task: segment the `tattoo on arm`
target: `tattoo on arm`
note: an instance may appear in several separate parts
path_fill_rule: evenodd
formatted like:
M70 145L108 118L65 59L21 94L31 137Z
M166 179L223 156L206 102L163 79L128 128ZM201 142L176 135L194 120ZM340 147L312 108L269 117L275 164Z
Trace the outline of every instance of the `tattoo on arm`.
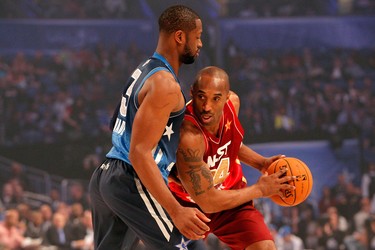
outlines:
M190 181L192 184L193 190L194 188L195 195L199 195L205 192L202 190L201 183L201 178L198 173L200 169L200 166L189 166L190 170L186 172L190 177Z
M199 155L200 151L198 149L196 150L190 149L190 148L186 150L180 148L179 147L178 152L181 153L184 159L184 161L189 162L199 162Z
M207 189L208 190L213 187L213 180L212 175L209 169L206 168L206 166L194 165L189 165L190 170L185 172L190 176L190 181L194 190L195 195L199 195L205 193L205 190L202 189L201 177L200 174L210 183ZM191 163L199 163L201 162L201 158L199 155L200 151L199 150L187 149L186 151L182 149L179 149L179 153L181 153L185 161Z
M204 166L201 169L202 174L205 179L209 182L209 187L208 185L207 190L211 189L213 186L213 177L210 170Z

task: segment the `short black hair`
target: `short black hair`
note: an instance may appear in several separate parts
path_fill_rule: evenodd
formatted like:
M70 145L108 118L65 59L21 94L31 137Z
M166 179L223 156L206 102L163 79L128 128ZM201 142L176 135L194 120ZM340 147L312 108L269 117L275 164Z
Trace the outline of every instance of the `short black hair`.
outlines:
M172 33L178 30L182 30L188 32L196 28L196 20L200 18L198 14L193 10L187 6L179 5L175 5L169 7L160 15L158 23L159 23L159 31L164 31L168 33Z

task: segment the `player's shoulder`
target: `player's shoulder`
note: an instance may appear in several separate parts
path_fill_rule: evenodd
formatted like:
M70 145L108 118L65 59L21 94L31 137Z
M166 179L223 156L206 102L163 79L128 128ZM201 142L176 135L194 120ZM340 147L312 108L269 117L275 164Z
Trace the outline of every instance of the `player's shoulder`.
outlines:
M185 118L180 129L180 139L183 140L189 139L188 140L196 143L203 139L203 132L199 126L190 120Z
M229 100L233 105L233 106L237 107L235 106L239 106L240 102L240 98L239 97L235 92L231 91L229 93Z
M201 131L199 127L199 125L195 124L191 119L187 119L187 116L185 116L185 118L181 126L181 129L186 133L193 133L193 134L197 133L201 133Z
M238 114L240 106L240 100L239 96L235 93L236 92L230 91L229 99L228 103L231 103L228 105L232 105L236 112L236 114Z
M170 71L164 70L160 70L155 72L150 76L146 79L144 85L140 94L147 95L151 96L157 99L159 104L163 105L162 102L166 105L171 104L171 100L174 104L175 100L180 100L182 97L181 88L179 84L174 77Z
M148 78L147 82L150 86L151 87L155 88L155 90L160 91L167 91L168 89L168 92L175 91L180 91L181 87L172 74L172 73L166 70L160 70L155 73L151 76Z

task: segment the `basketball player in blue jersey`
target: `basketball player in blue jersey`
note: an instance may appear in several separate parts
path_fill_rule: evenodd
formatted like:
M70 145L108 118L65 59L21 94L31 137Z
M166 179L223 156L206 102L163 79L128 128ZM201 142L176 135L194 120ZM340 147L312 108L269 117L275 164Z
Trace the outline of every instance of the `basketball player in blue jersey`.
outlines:
M179 130L184 116L185 102L178 79L179 68L183 64L191 64L199 54L202 44L201 38L202 28L202 22L198 15L188 7L179 5L170 7L163 12L159 18L159 38L155 53L149 58L138 66L125 84L120 103L115 112L111 124L113 132L112 137L113 146L106 156L106 160L94 172L91 178L89 188L92 205L95 249L100 250L115 250L124 248L124 241L126 233L129 229L139 237L148 249L200 249L204 247L203 241L195 241L203 238L209 227L205 224L210 221L200 210L181 206L174 197L167 186L167 179L172 166L174 165L179 137Z

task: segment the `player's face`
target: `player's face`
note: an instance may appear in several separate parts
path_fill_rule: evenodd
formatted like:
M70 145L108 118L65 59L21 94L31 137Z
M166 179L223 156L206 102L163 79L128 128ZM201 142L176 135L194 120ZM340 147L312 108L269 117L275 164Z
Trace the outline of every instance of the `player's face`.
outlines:
M195 59L195 58L199 56L199 51L202 47L201 35L202 33L202 24L200 19L196 19L196 27L194 30L187 34L186 39L186 44L185 44L183 53L180 57L180 61L185 64L190 64L194 63Z
M224 106L228 98L228 90L224 87L227 85L222 82L225 81L221 78L217 78L207 75L203 75L200 79L198 86L194 89L192 91L193 106L194 112L197 116L201 125L207 128L210 132L216 133L216 129L218 128L222 115Z

